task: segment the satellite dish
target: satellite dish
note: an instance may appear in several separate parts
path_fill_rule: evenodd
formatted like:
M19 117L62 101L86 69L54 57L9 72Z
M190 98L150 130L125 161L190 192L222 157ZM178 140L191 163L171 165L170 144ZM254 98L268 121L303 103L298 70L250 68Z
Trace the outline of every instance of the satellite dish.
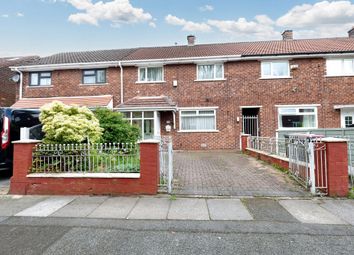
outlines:
M14 74L16 75L12 76L11 80L16 83L19 82L20 78L20 75L18 74Z

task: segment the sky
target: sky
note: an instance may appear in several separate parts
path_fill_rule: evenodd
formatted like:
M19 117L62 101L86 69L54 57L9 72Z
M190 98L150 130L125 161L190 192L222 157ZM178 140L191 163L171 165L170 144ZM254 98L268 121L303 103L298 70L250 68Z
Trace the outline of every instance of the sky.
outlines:
M281 32L287 29L293 29L295 39L325 37L338 37L347 36L347 31L354 26L354 0L331 1L291 0L140 0L0 0L0 57L27 55L35 55L46 56L60 52L126 48L146 46L158 46L181 45L186 44L186 36L192 34L196 36L196 43L211 43L241 41L277 40L281 39Z

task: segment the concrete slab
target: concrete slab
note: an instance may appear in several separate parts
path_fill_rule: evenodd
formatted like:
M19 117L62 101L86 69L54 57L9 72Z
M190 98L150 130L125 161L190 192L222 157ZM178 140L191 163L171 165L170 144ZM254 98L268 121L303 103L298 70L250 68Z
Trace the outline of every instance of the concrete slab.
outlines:
M210 220L207 206L206 201L205 199L180 198L179 199L171 201L171 204L167 219L180 220Z
M40 196L1 196L0 199L0 216L12 216L19 212L23 211L23 210L36 204L42 201L48 197Z
M50 215L52 217L85 217L91 213L100 205L107 199L107 197L99 196L95 197L83 196L84 197L79 197L77 198L73 201Z
M282 200L278 202L291 214L297 219L303 223L322 224L347 224L336 216L326 210L314 201L308 200Z
M354 200L324 200L320 205L327 210L352 225L354 225Z
M247 209L240 200L241 199L209 199L208 198L207 203L209 210L210 218L213 220L252 220L253 218Z
M46 217L63 207L75 199L75 197L70 197L67 196L63 197L51 197L44 200L14 215L17 216L21 216L40 217Z
M90 214L89 213L88 217L93 218L118 218L123 219L127 217L130 212L137 202L138 198L136 197L111 197L113 198L109 198L105 201Z
M295 218L276 201L277 200L266 198L246 198L248 199L243 199L244 204L245 204L249 211L251 213L255 220L261 221L282 222L297 222L299 221Z
M140 198L137 203L136 205L128 216L127 218L130 219L167 219L167 216L171 200L167 198Z

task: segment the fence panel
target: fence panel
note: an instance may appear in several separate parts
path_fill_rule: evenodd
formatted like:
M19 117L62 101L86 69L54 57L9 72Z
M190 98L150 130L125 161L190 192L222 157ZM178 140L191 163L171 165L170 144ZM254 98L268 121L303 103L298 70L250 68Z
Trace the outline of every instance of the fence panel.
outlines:
M161 137L160 150L160 186L166 188L168 193L172 193L173 183L173 148L172 137L170 136L163 136Z
M140 172L140 160L139 147L137 144L127 143L121 144L114 143L110 144L37 144L32 153L32 164L31 173L71 173L75 172L88 173L133 173Z

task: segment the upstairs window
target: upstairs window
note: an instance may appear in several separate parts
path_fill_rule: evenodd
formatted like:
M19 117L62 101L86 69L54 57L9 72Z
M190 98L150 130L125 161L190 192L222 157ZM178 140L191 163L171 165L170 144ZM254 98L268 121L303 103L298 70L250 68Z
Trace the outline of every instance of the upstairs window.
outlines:
M290 77L289 64L289 62L287 61L263 61L261 64L261 77L264 78L286 78Z
M330 76L337 76L354 75L354 59L329 59L326 61L327 75Z
M30 86L50 86L51 84L51 72L32 72L34 73L30 73Z
M224 79L224 69L223 64L204 64L202 65L197 65L197 80L213 80Z
M162 82L163 80L163 67L140 67L138 70L139 82Z
M102 69L96 70L84 70L83 73L83 84L95 84L106 83L106 70Z
M317 128L317 108L315 107L296 107L290 108L280 108L278 109L279 121L279 128L281 129L294 128Z

